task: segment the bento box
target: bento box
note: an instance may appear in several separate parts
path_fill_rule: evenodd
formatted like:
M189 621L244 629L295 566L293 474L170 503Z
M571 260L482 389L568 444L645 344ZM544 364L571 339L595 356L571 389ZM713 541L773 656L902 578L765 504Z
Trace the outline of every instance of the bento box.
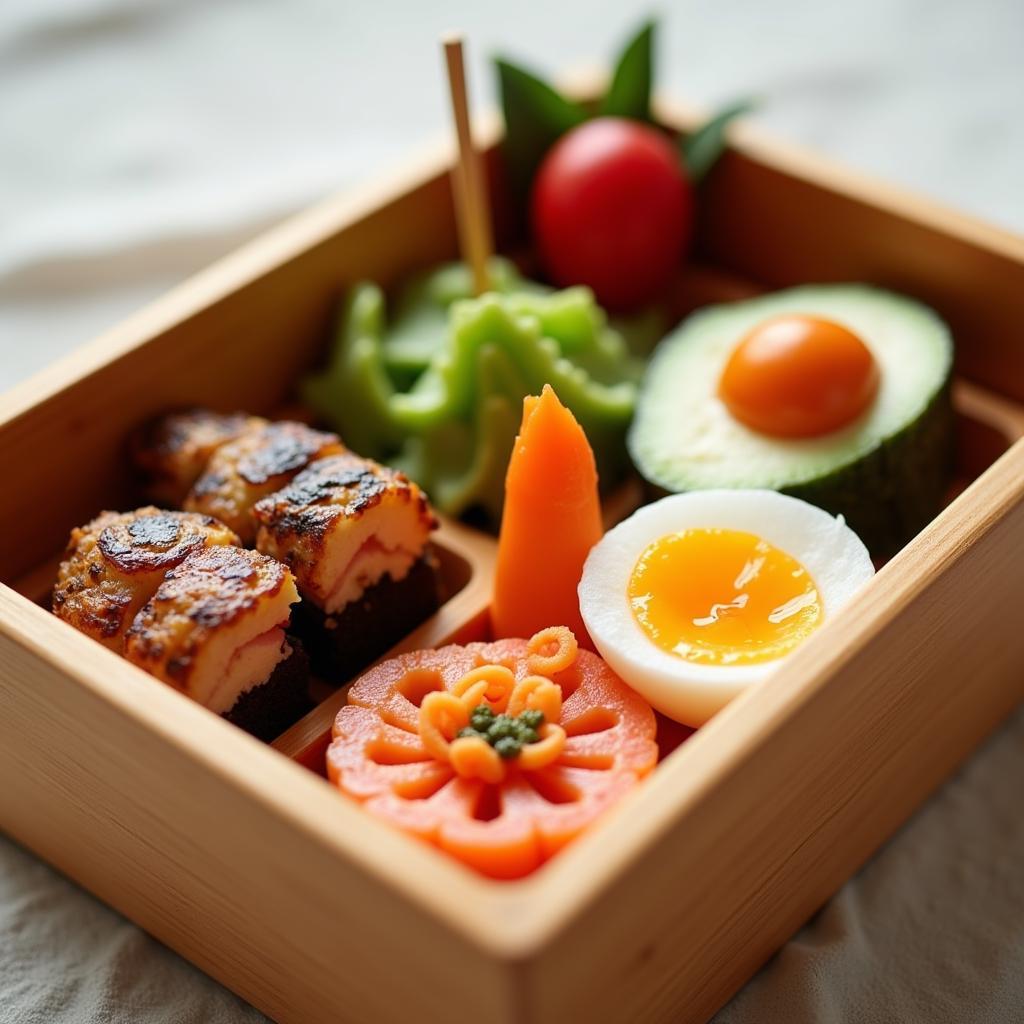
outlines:
M312 208L219 263L5 397L0 407L4 491L0 511L0 826L49 862L278 1021L406 1022L698 1021L707 1018L839 887L1024 696L1024 287L1024 242L739 127L705 192L694 260L679 299L687 309L724 297L809 281L862 280L909 292L946 316L957 340L957 484L946 510L883 567L838 618L822 627L770 682L743 695L664 759L650 777L587 833L530 877L514 882L489 881L374 819L331 788L322 776L323 752L344 692L339 690L270 745L258 742L63 624L44 608L67 531L102 508L128 507L133 499L123 451L130 430L150 415L183 403L270 413L290 400L298 376L321 359L338 293L358 277L387 283L457 252L445 150L398 175ZM446 602L398 650L485 637L495 555L493 538L452 520L437 535ZM685 131L695 122L691 111L663 103L662 122Z

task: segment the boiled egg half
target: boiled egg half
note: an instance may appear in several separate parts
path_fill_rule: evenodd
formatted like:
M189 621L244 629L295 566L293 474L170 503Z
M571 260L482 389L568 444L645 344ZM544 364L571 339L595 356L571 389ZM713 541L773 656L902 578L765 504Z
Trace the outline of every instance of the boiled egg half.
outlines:
M740 692L770 675L795 648L844 605L875 572L866 547L843 520L805 502L771 490L699 490L667 497L642 508L607 533L588 555L579 587L581 615L600 654L623 679L662 713L689 726L700 726Z

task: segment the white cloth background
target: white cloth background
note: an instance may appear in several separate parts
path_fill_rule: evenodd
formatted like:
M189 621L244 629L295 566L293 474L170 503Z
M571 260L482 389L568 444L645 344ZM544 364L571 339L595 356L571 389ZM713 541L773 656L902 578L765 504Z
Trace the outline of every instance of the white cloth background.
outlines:
M436 35L452 25L466 29L472 42L471 83L481 104L494 96L485 56L501 50L548 70L605 57L648 8L621 0L563 0L559 4L470 0L344 2L337 0L6 0L0 7L0 389L13 384L286 213L326 193L368 177L449 127ZM674 92L710 104L751 92L762 99L758 120L775 132L1024 232L1024 3L1020 0L773 0L689 0L663 5L659 81ZM719 1015L722 1022L1024 1021L1024 713L1018 713ZM12 1022L234 1022L261 1019L257 1013L15 845L0 839L0 1020Z

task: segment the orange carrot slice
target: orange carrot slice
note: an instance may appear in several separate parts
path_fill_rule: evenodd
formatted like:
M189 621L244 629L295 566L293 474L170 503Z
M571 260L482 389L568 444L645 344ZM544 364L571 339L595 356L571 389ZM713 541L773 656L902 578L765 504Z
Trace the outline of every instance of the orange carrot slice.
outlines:
M375 815L443 849L487 876L512 879L529 873L564 846L633 787L656 764L655 718L651 708L596 655L582 649L569 666L550 675L563 697L557 724L566 734L559 758L536 771L523 770L510 760L503 780L495 785L459 775L451 764L430 754L419 737L420 707L428 694L437 691L456 694L459 683L471 672L487 664L508 667L517 683L535 676L536 653L525 640L508 639L488 644L477 643L402 654L371 669L352 685L346 706L337 715L327 756L328 778Z
M492 613L493 632L497 636L529 636L554 622L568 626L584 646L593 647L580 616L577 592L585 558L603 534L594 455L582 429L548 384L540 395L525 398L523 420L507 470L505 503L500 532Z

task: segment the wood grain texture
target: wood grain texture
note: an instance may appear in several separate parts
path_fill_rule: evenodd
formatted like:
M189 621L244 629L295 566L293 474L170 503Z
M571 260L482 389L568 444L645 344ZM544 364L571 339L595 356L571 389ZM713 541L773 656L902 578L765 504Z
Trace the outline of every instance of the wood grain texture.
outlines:
M748 692L669 758L635 797L535 880L539 894L577 904L570 923L548 935L548 956L537 962L530 989L535 1021L559 1021L569 1012L594 1020L697 1021L705 1019L849 876L1024 695L1024 636L1017 618L1002 613L1024 602L1024 446L1019 444L888 565L846 610L796 653L773 683Z
M1024 443L996 456L1022 430L1024 242L779 145L738 124L734 150L710 183L698 253L705 278L682 289L680 306L735 289L843 276L866 277L931 299L954 323L964 380L957 389L964 457L981 476L836 619L822 627L771 683L746 694L681 747L622 805L537 874L513 885L490 882L374 820L288 756L314 763L339 697L268 749L90 641L5 585L0 591L0 821L10 833L274 1017L284 1021L450 1021L454 1011L484 1024L541 1024L568 1019L674 1021L703 1019L848 876L1021 697L1024 638L1016 611L1024 600ZM134 499L121 448L140 419L182 402L270 410L322 350L339 288L363 275L384 281L455 252L446 149L381 186L316 207L218 265L0 401L0 456L6 488L0 511L0 578L37 595L47 585L45 564L75 524ZM477 568L468 586L407 644L483 635L494 542L447 523L442 538ZM669 120L685 129L694 119L669 112Z
M21 575L63 545L70 523L85 522L101 507L124 507L134 501L124 464L126 435L145 418L165 409L192 404L265 413L288 398L298 374L321 358L339 296L347 285L364 277L389 284L404 273L456 255L445 149L381 184L320 204L221 261L128 320L0 398L0 462L18 478L31 468L34 485L46 494L61 493L61 502L35 503L35 488L10 488L5 494L5 512L16 522L33 521L19 544L0 548L0 579Z
M492 922L508 912L508 892L372 819L318 778L97 645L7 588L0 591L0 821L12 835L163 941L280 1021L406 1021L413 1003L422 1021L450 1022L450 993L459 992L459 1006L487 1021L514 1021L513 965ZM404 999L393 998L398 977Z

